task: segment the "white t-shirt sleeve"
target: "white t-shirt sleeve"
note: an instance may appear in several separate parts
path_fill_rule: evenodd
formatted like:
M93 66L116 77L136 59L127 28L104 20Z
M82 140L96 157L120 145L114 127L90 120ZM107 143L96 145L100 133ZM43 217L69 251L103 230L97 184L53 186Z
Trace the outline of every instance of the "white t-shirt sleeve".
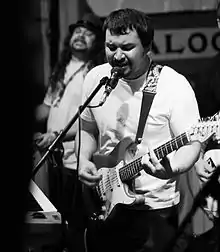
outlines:
M46 93L44 98L43 103L49 106L52 106L52 102L53 98L52 95L51 86L49 86Z
M170 109L170 126L175 136L179 135L189 129L194 125L197 124L200 117L197 100L196 99L195 94L192 88L187 79L183 76L178 74L176 81L179 83L174 88L174 92L172 96L171 97L171 101L172 105Z
M93 91L94 88L92 87L95 87L95 81L94 77L93 70L92 68L86 75L83 83L82 94L82 104L84 104L87 100ZM95 120L91 109L87 106L83 111L81 114L81 118L84 120L89 121L93 121Z

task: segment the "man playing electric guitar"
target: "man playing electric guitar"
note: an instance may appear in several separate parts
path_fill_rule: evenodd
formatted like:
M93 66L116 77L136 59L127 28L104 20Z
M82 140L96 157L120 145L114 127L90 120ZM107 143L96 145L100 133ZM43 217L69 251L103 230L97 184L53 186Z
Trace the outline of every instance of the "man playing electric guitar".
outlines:
M111 191L123 192L120 188L125 188L123 197L127 195L132 199L132 195L136 204L119 204L117 215L117 222L113 217L110 222L104 220L100 230L93 230L88 226L87 233L88 237L94 236L87 244L88 251L104 252L135 252L140 251L163 252L175 234L178 227L177 222L177 206L179 202L179 192L176 186L176 182L180 174L190 169L198 159L201 145L198 140L189 141L188 134L182 134L197 123L200 117L197 103L194 92L186 78L168 66L163 66L158 78L155 97L148 115L139 145L132 144L136 137L143 94L152 61L150 56L154 33L151 19L143 12L132 9L119 9L111 13L106 17L103 28L105 32L105 49L107 62L92 69L86 76L83 87L83 100L84 102L105 76L114 79L114 68L121 68L123 73L114 89L104 103L99 106L105 91L105 86L99 91L81 115L81 130L77 133L75 150L79 159L79 178L86 187L93 188L102 183L101 190L104 202L106 196L111 195ZM106 166L97 167L92 158L95 152L111 158L107 160L114 166L105 173ZM133 168L143 168L136 174L132 174L133 195L124 185L130 177L126 172L131 161ZM104 178L113 178L110 183L106 183ZM126 145L126 139L131 139L131 144ZM112 196L121 198L118 192ZM120 151L113 156L115 148ZM160 155L164 150L166 155ZM98 171L103 168L103 173ZM163 147L155 151L159 146ZM107 200L111 204L111 199Z

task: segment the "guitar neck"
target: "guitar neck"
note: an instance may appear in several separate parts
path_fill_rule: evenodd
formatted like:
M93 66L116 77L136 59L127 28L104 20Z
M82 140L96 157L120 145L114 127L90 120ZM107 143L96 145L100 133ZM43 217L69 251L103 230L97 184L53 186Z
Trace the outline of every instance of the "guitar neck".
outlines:
M178 149L183 146L189 142L189 139L187 134L186 132L182 134L167 142L154 150L154 152L159 160L163 158L173 151ZM122 167L119 171L119 175L121 179L122 183L131 179L138 173L143 169L141 162L141 160L143 156L140 157Z

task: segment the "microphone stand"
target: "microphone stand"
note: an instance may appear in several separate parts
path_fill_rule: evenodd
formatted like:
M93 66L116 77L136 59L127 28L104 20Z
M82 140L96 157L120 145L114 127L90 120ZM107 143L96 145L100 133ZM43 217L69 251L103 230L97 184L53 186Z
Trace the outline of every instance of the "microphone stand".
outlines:
M58 147L60 144L63 138L69 130L79 117L79 116L83 111L89 104L90 102L103 85L105 85L108 83L109 79L108 77L103 77L97 86L84 103L83 105L79 106L79 108L77 112L72 118L63 130L60 131L54 140L47 149L46 151L39 161L35 166L32 171L32 176L34 177L45 161L48 156L53 152L55 153L57 147L59 153L59 151L60 151ZM65 239L67 230L68 228L68 224L63 216L64 216L64 209L62 200L63 196L63 189L62 185L63 183L63 179L60 162L61 162L62 158L59 158L59 163L57 167L57 161L56 164L57 171L59 174L58 178L59 182L58 187L59 195L58 199L54 199L58 202L56 202L56 206L57 210L61 213L61 241L59 246L63 249ZM62 149L63 151L63 146Z
M60 131L57 136L47 149L47 150L45 153L33 169L32 172L32 173L33 178L45 161L49 154L51 154L54 150L62 140L62 139L66 134L78 118L79 116L88 105L93 98L96 94L101 88L102 86L106 84L109 79L107 78L109 77L103 77L100 81L98 85L90 95L87 100L86 100L82 106L80 106L78 111L73 117L63 130Z

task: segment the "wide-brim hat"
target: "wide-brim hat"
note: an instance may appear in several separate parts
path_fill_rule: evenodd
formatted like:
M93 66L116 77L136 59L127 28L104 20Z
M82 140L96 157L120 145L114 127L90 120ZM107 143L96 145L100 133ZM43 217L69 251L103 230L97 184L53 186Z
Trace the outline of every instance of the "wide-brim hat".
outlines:
M96 34L102 32L102 24L103 24L100 18L97 16L91 13L88 13L84 14L83 18L79 20L74 24L69 25L69 32L72 33L76 27L84 27L96 33Z

